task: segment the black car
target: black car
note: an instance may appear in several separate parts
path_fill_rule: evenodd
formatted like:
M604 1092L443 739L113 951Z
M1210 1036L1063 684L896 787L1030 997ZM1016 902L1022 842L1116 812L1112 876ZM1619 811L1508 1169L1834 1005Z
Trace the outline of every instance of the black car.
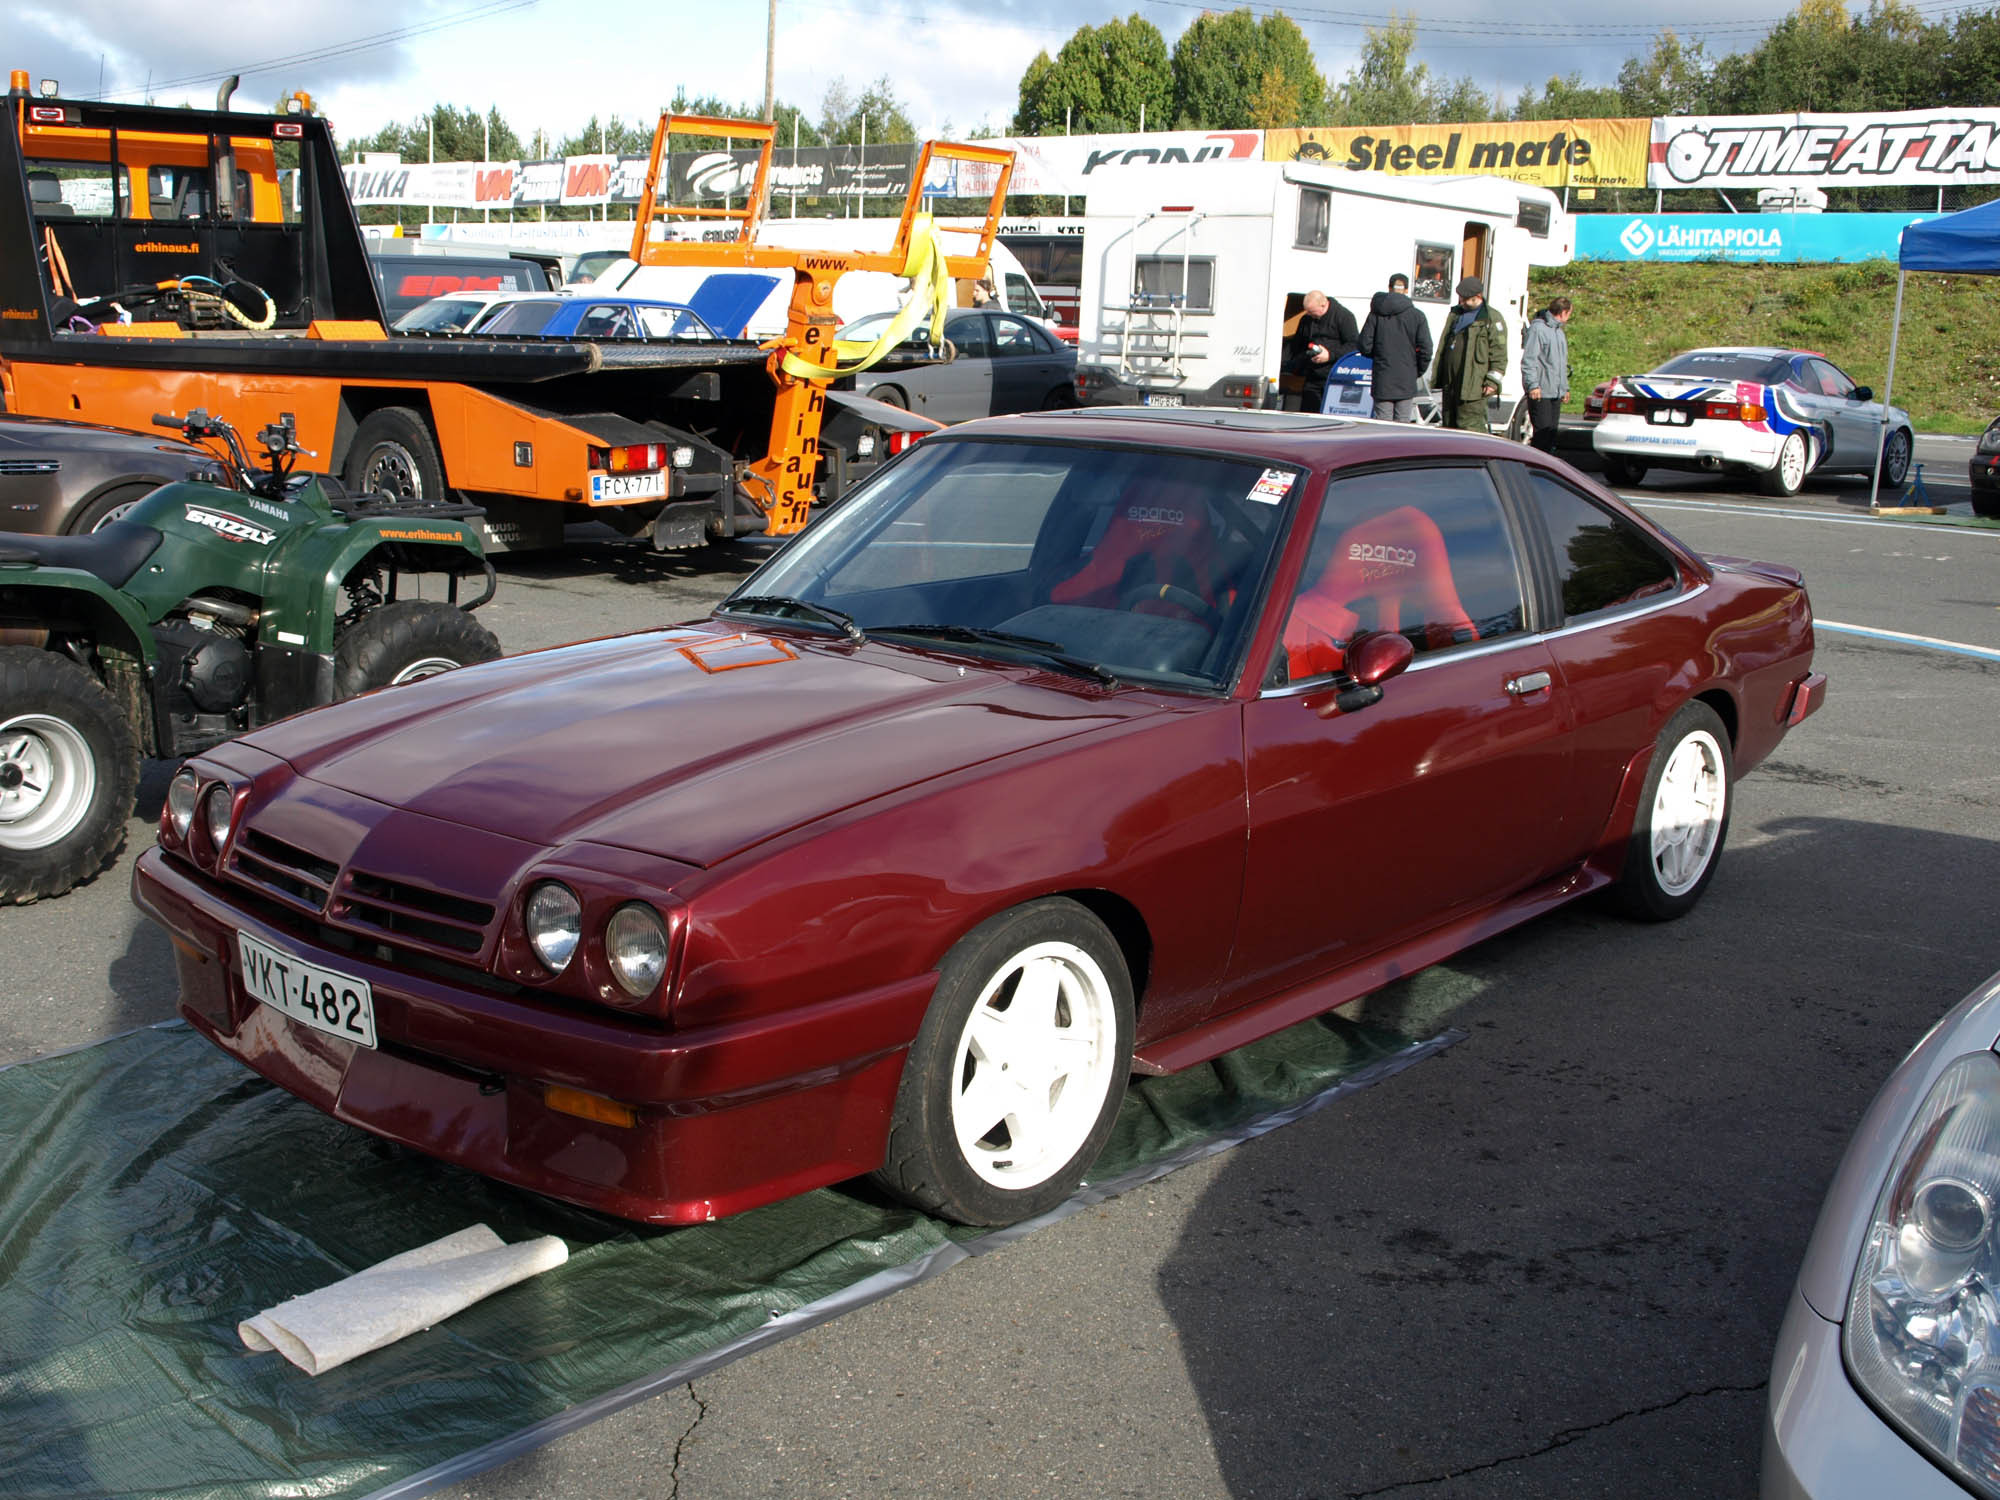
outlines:
M118 517L135 502L162 484L192 479L228 484L222 465L214 455L189 443L79 422L0 414L0 531L50 535L93 531Z
M1973 511L1983 518L2000 519L2000 417L1996 417L1979 439L1973 456L1969 462L1969 478Z

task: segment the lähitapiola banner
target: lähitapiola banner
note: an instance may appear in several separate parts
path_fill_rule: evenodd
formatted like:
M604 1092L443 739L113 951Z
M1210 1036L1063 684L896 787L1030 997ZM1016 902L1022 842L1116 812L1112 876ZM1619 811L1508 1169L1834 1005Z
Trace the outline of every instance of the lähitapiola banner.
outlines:
M1808 185L1823 188L1910 185L1937 186L2000 182L2000 108L1860 113L1808 113L1761 116L1678 117L1654 119L1648 186L1656 189L1758 187Z

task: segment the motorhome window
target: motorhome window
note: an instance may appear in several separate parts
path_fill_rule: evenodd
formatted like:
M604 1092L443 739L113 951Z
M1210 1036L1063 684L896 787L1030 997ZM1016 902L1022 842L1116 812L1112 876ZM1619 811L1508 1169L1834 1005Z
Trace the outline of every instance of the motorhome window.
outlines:
M1516 224L1528 230L1533 237L1548 238L1551 225L1551 209L1547 203L1523 199L1518 201Z
M1295 247L1325 251L1329 243L1331 206L1331 193L1327 190L1301 188L1299 196L1298 222Z
M37 219L62 217L105 218L129 214L129 172L124 165L117 167L117 200L114 207L112 170L108 165L29 160L25 165L33 212Z
M1213 306L1214 260L1163 256L1137 258L1135 262L1134 299L1137 303L1165 308L1178 307L1191 312L1212 312Z
M1415 247L1413 276L1410 295L1417 301L1447 302L1451 299L1455 246L1419 242Z

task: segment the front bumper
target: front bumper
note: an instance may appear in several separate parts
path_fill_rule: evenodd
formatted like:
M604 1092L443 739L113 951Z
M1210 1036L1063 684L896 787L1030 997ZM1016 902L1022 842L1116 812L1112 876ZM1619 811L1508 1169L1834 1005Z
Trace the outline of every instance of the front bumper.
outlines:
M903 1061L937 979L933 973L786 1014L685 1031L518 992L457 983L436 964L407 965L386 949L372 954L320 942L294 924L273 922L231 891L154 848L143 853L134 872L133 900L169 932L176 955L182 1016L219 1047L286 1090L345 1122L484 1175L621 1217L655 1223L693 1223L724 1216L872 1170L881 1164ZM375 992L379 1047L371 1050L309 1028L250 997L243 986L235 934L240 931L305 960L367 980ZM552 1110L544 1096L551 1085L582 1090L632 1107L638 1123L628 1128Z
M1596 453L1643 463L1647 466L1696 470L1741 469L1764 473L1775 466L1782 440L1774 433L1759 431L1742 423L1697 418L1684 427L1654 424L1641 417L1614 413L1595 422L1590 439Z
M1853 1387L1845 1372L1840 1348L1841 1326L1820 1317L1794 1288L1774 1356L1765 1418L1761 1500L1966 1500L1967 1491L1937 1467L1876 1413Z
M2000 491L2000 453L1978 453L1968 463L1968 475L1970 486L1975 490L1987 493Z

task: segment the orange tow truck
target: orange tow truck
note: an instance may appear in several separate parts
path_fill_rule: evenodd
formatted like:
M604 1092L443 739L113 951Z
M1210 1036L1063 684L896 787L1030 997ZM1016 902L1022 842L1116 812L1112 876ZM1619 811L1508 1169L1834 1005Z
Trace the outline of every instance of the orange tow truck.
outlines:
M647 263L778 270L794 278L789 330L770 344L705 336L606 342L396 334L389 331L327 123L307 110L279 115L132 106L33 95L15 71L0 132L0 402L7 411L148 430L153 412L206 407L247 430L291 413L301 443L351 488L473 500L484 508L489 551L559 546L564 523L590 518L671 549L742 534L786 535L803 527L814 500L829 500L935 423L842 389L832 310L833 282L852 269L964 279L984 276L1012 158L990 148L932 142L912 179L893 248L882 253L786 249L756 243L774 144L769 123L664 115L658 124L632 252ZM756 142L762 154L746 208L681 207L659 200L669 140L690 133ZM920 211L924 171L938 157L999 167L984 231L973 254L944 256ZM736 238L721 244L653 241L648 231L660 219L721 216L736 221ZM296 179L281 176L280 151L297 153Z

